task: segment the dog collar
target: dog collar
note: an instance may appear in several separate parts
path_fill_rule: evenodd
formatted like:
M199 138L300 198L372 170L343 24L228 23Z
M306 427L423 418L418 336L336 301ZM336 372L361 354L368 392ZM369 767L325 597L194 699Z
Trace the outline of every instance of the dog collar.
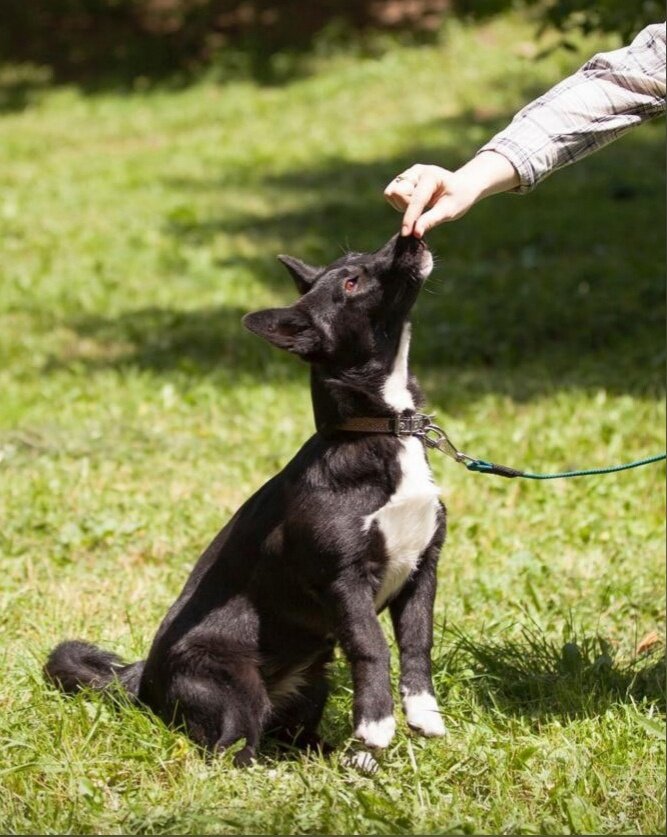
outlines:
M337 425L329 426L328 431L342 431L347 432L389 434L399 437L410 436L416 436L428 448L437 449L458 462L473 460L467 454L463 453L453 444L444 430L432 422L433 416L421 413L406 416L374 417L355 417L349 418Z
M333 427L334 430L350 432L391 434L396 436L423 435L431 425L431 416L419 413L406 416L374 417L352 417Z

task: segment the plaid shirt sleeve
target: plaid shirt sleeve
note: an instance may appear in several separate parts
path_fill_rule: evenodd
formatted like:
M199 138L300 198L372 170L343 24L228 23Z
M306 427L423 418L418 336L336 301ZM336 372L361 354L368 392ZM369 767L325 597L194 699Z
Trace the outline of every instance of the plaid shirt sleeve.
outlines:
M665 112L666 79L666 42L665 23L646 26L629 46L614 51L597 54L575 73L518 112L508 127L494 137L480 151L493 150L505 156L519 173L520 185L513 191L521 193L529 191L552 172L578 160L617 138L634 126Z

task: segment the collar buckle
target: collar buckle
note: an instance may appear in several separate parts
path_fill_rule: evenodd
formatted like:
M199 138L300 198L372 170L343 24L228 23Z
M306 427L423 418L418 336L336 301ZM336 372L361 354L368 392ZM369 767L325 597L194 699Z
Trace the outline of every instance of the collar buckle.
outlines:
M418 435L422 434L430 424L430 417L422 414L417 413L409 416L397 416L390 421L390 429L393 434L397 436L403 436Z

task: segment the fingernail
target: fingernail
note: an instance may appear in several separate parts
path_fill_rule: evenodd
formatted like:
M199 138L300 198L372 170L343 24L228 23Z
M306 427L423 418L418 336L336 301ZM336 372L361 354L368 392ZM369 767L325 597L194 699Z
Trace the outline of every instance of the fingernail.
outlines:
M409 235L410 231L408 225L403 225L401 229L401 236L405 236Z

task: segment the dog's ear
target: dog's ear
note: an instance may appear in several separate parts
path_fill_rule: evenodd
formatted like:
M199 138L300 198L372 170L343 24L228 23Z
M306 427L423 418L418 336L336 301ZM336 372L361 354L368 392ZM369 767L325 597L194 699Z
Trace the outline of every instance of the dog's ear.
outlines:
M293 307L267 309L245 315L242 320L243 324L247 329L265 339L274 346L295 353L306 360L317 353L321 348L322 343L320 335L313 326L309 318L304 313Z
M293 279L300 294L302 295L308 292L318 274L322 272L322 268L309 265L297 258L286 255L278 255L278 260L286 267Z

